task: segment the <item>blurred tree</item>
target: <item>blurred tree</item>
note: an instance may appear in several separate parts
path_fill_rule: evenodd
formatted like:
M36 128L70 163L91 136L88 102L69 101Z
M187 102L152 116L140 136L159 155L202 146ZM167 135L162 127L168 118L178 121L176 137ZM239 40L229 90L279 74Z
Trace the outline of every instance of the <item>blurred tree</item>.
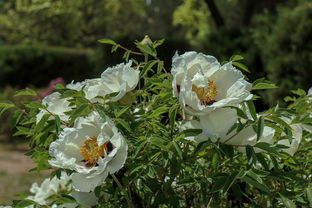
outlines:
M210 13L204 1L205 0L184 0L183 4L177 7L173 15L173 25L179 25L184 27L186 31L185 35L186 39L190 42L191 45L196 46L200 45L210 32L211 30L211 22L209 18L210 17Z
M278 6L276 14L271 14L267 12L262 15L258 15L256 19L256 26L252 34L255 42L259 49L263 62L264 68L267 72L270 79L278 84L279 88L273 91L269 96L269 100L271 104L276 104L278 99L290 94L290 90L299 88L308 89L312 84L311 80L312 52L312 1L298 0L300 1L291 1L287 6Z
M40 43L53 45L72 46L88 46L96 44L96 40L104 36L115 37L130 35L130 37L134 37L141 33L141 26L145 21L145 4L144 0L79 0L72 1L54 0L17 0L15 1L2 1L0 11L0 39L7 44L30 43ZM124 8L127 4L127 9Z

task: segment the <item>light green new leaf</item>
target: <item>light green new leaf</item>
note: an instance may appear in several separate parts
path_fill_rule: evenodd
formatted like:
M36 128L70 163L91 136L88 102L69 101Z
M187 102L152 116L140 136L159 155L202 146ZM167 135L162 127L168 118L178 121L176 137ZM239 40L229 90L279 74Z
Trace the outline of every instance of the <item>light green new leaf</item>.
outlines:
M98 40L99 43L108 44L112 45L116 45L117 43L115 41L108 39L105 38L103 39Z
M230 59L230 61L234 61L233 62L242 60L245 58L239 55L233 55Z
M151 46L139 43L136 43L137 48L143 53L150 55L154 57L157 56L157 50L156 52L155 48L151 47Z
M243 70L244 71L248 72L249 74L250 72L248 68L248 67L243 64L242 63L233 61L232 64L237 67Z
M27 89L20 90L16 92L14 96L36 96L38 95L37 92L34 91L34 90L26 88Z
M265 78L262 78L255 80L252 85L252 89L250 90L258 90L273 89L278 88L278 86L277 86L273 83L269 81L264 79Z

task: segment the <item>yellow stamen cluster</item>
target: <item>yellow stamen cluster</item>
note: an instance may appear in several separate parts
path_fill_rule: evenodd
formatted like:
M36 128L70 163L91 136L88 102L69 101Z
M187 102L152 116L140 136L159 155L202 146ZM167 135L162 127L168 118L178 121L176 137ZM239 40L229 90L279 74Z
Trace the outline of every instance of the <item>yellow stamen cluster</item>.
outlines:
M112 144L109 142L107 142L99 146L98 146L96 137L92 137L91 139L87 139L84 143L80 148L80 153L83 157L83 158L82 162L86 162L85 166L89 168L96 166L99 158L100 157L104 158L104 150L108 153L112 151Z
M208 88L200 88L194 85L192 85L192 89L197 95L200 100L202 105L210 105L217 101L215 99L217 95L217 88L213 81L209 80L208 81Z

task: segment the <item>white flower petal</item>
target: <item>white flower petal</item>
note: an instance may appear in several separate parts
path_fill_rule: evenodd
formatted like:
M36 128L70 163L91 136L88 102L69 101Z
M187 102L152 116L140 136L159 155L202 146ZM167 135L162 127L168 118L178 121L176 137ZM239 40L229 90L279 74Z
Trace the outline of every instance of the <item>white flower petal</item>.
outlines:
M61 94L57 92L55 92L45 97L42 101L42 105L46 106L47 108L47 110L43 109L36 115L36 122L39 123L43 116L49 112L60 117L61 120L67 122L69 118L66 114L65 116L65 112L72 110L72 106L71 108L70 103L68 100L68 98L60 98ZM49 118L52 119L52 117Z
M199 116L201 126L202 126L204 133L210 137L215 137L219 138L221 137L225 137L230 129L237 121L238 117L237 118L237 113L235 109L227 108L221 108L213 111L207 115L203 116Z
M98 199L95 195L94 192L82 192L74 191L69 194L73 197L74 197L77 202L82 205L89 206L93 206L97 204L98 203Z
M72 177L72 181L73 187L76 191L83 192L88 192L94 190L95 187L102 184L107 176L108 174L106 171L104 174L89 178L85 175L77 173L73 173Z

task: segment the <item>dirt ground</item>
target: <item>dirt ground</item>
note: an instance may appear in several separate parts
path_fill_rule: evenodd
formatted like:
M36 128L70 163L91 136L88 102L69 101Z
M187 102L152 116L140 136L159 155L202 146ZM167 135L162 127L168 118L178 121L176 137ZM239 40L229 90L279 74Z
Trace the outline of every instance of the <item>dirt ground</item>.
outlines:
M28 172L31 168L35 167L30 157L23 155L28 151L27 144L22 143L14 144L10 144L0 143L0 205L10 205L13 199L20 199L20 194L28 194L30 186L34 182L41 182L47 175L47 173L43 173L39 174L36 172Z

